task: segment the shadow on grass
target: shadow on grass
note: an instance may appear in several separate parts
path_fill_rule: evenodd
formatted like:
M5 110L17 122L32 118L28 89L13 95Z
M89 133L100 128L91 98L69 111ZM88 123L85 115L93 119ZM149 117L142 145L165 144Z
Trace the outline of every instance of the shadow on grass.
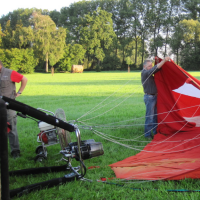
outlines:
M83 81L76 81L78 82L73 81L67 82L37 82L33 84L36 85L70 85L75 86L79 85L80 86L84 84L84 86L87 85L122 85L122 86L127 83L129 83L126 85L134 85L136 84L141 85L141 81L139 79L137 80L110 80L96 81L98 80L85 81L81 80Z

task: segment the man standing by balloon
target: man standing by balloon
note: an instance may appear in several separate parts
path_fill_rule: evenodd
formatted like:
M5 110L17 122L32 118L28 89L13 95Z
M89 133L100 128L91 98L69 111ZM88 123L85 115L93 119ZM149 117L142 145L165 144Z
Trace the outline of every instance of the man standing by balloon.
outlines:
M156 85L154 79L154 74L159 71L165 62L170 61L170 57L166 57L160 62L159 63L159 59L156 58L156 63L158 63L154 66L153 67L152 61L148 59L144 61L143 65L143 69L141 73L141 81L143 86L144 94L144 100L146 108L145 125L144 131L145 133L145 137L149 139L153 139L153 137L156 133L157 125L157 90Z

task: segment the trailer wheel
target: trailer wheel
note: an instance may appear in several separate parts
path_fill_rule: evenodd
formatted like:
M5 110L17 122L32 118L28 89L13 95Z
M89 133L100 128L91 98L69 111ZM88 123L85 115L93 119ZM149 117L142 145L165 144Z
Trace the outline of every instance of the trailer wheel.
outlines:
M43 162L46 158L44 154L40 154L36 156L34 160L36 161L34 162Z
M43 150L43 146L39 146L37 147L35 152L37 153L35 154L40 154L44 152Z

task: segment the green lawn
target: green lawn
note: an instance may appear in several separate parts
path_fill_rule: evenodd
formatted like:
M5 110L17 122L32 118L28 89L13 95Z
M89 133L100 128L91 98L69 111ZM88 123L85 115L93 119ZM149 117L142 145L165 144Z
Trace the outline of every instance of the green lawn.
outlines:
M125 72L85 72L81 74L61 73L52 75L36 73L30 75L26 75L28 82L27 86L23 93L17 100L35 108L41 108L53 112L60 107L64 110L68 121L72 121L80 127L81 137L82 140L93 139L97 142L102 142L104 149L104 155L84 161L86 167L95 166L100 166L98 168L87 170L85 178L93 180L93 182L76 181L52 188L33 192L29 194L15 199L37 199L48 200L52 199L63 200L74 199L72 200L93 199L103 200L114 199L177 199L200 199L200 193L196 192L183 193L167 192L167 190L174 189L180 189L199 190L200 180L164 181L153 182L149 181L142 182L134 181L127 182L114 180L110 182L120 184L106 184L95 181L103 177L115 177L114 173L108 165L124 159L140 152L136 149L142 149L147 143L143 136L143 128L145 111L145 107L143 101L143 91L140 79L140 72L133 72L129 73ZM47 147L48 153L48 159L41 163L34 162L35 155L35 150L39 143L37 143L37 136L39 130L36 122L30 119L25 119L18 117L18 130L22 156L15 160L11 158L9 153L9 170L16 170L28 168L49 166L64 165L64 161L60 161L61 157L59 144ZM15 177L10 177L10 189L13 189L59 177L63 177L67 172L53 173ZM123 143L132 147L131 149L109 141L95 134L91 131L91 127L95 130L110 136L126 139ZM191 72L192 75L200 79L200 72ZM76 142L76 138L75 133L71 133L72 142ZM80 165L75 159L71 161L74 167ZM141 191L133 190L133 188L141 189ZM124 184L124 187L118 186Z

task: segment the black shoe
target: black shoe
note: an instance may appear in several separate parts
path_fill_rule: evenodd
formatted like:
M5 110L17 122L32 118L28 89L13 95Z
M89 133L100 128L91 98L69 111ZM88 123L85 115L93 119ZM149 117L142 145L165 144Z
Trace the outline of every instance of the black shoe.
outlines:
M16 159L16 158L20 157L20 151L19 150L15 150L11 152L11 154L12 158Z

